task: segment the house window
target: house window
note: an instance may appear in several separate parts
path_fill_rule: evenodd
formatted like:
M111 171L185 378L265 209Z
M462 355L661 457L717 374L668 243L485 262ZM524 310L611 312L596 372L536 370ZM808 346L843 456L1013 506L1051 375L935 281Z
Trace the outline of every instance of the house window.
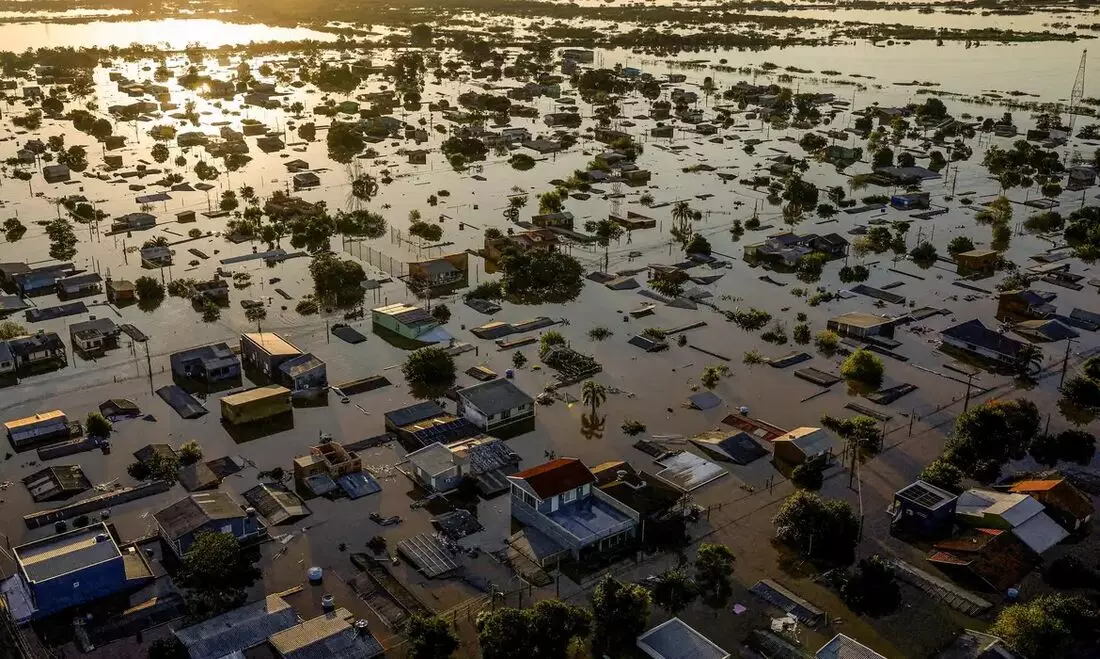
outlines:
M570 490L562 494L562 503L568 503L574 501L576 498L576 490Z
M501 413L501 419L504 420L508 419L511 415L512 414L511 410L506 410Z

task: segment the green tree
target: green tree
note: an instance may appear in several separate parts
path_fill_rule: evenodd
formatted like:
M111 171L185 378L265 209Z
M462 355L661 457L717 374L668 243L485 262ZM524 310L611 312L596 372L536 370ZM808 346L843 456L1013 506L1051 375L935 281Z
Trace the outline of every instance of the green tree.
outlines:
M705 368L700 377L700 381L703 386L708 389L712 389L718 385L722 377L726 376L729 372L729 368L723 365L710 366Z
M901 594L891 566L888 560L877 554L860 560L856 569L847 574L840 589L841 598L852 611L858 614L876 617L893 613L901 603Z
M332 254L318 254L311 260L309 271L314 283L314 290L317 298L325 307L350 308L362 303L365 292L361 285L366 275L361 265L355 261L341 259Z
M958 254L974 250L975 246L972 240L966 236L957 236L949 242L947 249L950 256L957 256Z
M711 246L708 240L699 233L695 233L684 249L687 254L695 254L710 255L712 250Z
M650 602L650 595L643 587L633 584L625 584L608 575L596 586L592 596L592 612L594 623L593 649L598 656L620 657L631 656L637 637L645 630L649 616Z
M694 565L695 569L695 575L694 580L697 585L703 602L712 608L718 609L724 607L732 594L732 575L735 558L731 550L726 545L703 543L699 547Z
M402 366L402 371L414 395L419 398L434 398L439 396L454 384L456 377L456 369L453 357L443 348L439 346L429 346L415 351L410 354Z
M697 598L699 594L699 589L695 581L682 570L678 569L669 569L659 575L652 589L652 596L655 603L673 616L677 615Z
M0 341L6 341L21 336L25 336L27 332L25 327L13 321L6 320L4 321L0 321Z
M530 609L522 610L507 608L479 614L476 620L481 656L485 659L511 659L518 657L533 659L565 659L569 647L575 639L587 636L591 623L591 615L582 607L555 600L543 600Z
M991 482L999 477L1001 469L1006 462L1024 457L1040 426L1040 414L1035 404L1025 399L993 400L974 407L957 417L953 433L946 442L943 457L969 477L982 482Z
M877 389L882 381L884 373L883 361L870 351L861 348L851 353L841 365L841 374L846 380Z
M445 621L435 616L418 615L411 616L406 624L406 639L408 646L408 659L449 659L459 647L458 639Z
M528 361L525 355L520 351L518 350L513 353L512 357L512 361L514 368L518 369L523 367Z
M93 411L88 414L86 418L86 433L90 436L105 438L109 437L112 429L112 424L104 415L97 411Z
M231 533L200 533L183 557L182 566L177 577L177 582L183 589L189 617L192 621L203 620L240 606L246 600L246 589L253 584L260 575L251 558L242 551L238 541Z
M510 253L505 255L499 264L503 274L500 284L502 292L509 301L521 304L562 304L573 300L578 296L583 288L583 267L575 258L561 252L540 250L533 250L522 254Z
M551 348L555 346L566 345L566 339L561 333L555 330L548 330L541 335L539 341L539 357L544 358Z
M1002 639L1015 651L1026 657L1055 656L1071 656L1066 652L1075 640L1084 640L1094 637L1098 610L1084 597L1058 594L1040 596L1026 603L1011 604L1003 609L989 630L990 633Z
M592 416L596 416L599 406L606 402L607 394L607 390L605 386L592 380L586 380L582 385L581 391L583 404L590 407Z
M810 558L847 563L851 561L859 533L859 520L848 504L838 500L824 500L816 494L799 489L784 501L773 520L777 539L803 553Z
M609 245L611 241L620 239L625 232L621 225L609 219L600 219L602 220L588 221L585 225L585 230L595 235L597 240L597 244L604 247L604 269L606 270L608 266L609 254Z
M881 444L882 436L879 424L876 420L866 416L858 415L850 418L842 419L828 415L824 415L821 420L822 425L831 430L851 445L862 451L874 452L878 450Z
M957 493L962 491L962 482L964 475L960 469L941 457L936 459L924 468L919 475L919 479L950 492Z
M830 354L836 351L839 346L839 336L834 332L830 330L823 330L815 336L815 346L824 353Z
M195 440L191 440L180 446L177 452L179 458L180 464L185 466L193 464L201 460L203 456L202 449Z

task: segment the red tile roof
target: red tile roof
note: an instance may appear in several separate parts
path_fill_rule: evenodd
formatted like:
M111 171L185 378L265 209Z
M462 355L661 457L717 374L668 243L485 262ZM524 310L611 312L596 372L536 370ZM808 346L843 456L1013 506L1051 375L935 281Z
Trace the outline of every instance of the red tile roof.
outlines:
M560 458L514 474L513 478L524 480L540 499L544 499L557 495L585 484L591 484L597 481L589 469L577 458Z

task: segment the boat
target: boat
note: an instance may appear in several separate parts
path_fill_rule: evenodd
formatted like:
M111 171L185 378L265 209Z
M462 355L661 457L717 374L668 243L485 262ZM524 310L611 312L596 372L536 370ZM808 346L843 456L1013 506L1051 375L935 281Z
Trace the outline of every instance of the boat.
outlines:
M634 309L629 311L629 313L632 317L637 318L643 317L654 313L656 305L652 303L646 303Z

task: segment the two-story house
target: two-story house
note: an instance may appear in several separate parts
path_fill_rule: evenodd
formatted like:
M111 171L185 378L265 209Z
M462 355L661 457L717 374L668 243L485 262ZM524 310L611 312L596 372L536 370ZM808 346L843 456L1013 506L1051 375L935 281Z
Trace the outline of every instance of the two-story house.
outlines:
M593 554L616 549L627 544L634 538L638 524L638 514L598 489L596 476L577 458L560 458L508 476L511 490L511 516L526 526L532 527L562 548L561 554L567 553L579 561Z

